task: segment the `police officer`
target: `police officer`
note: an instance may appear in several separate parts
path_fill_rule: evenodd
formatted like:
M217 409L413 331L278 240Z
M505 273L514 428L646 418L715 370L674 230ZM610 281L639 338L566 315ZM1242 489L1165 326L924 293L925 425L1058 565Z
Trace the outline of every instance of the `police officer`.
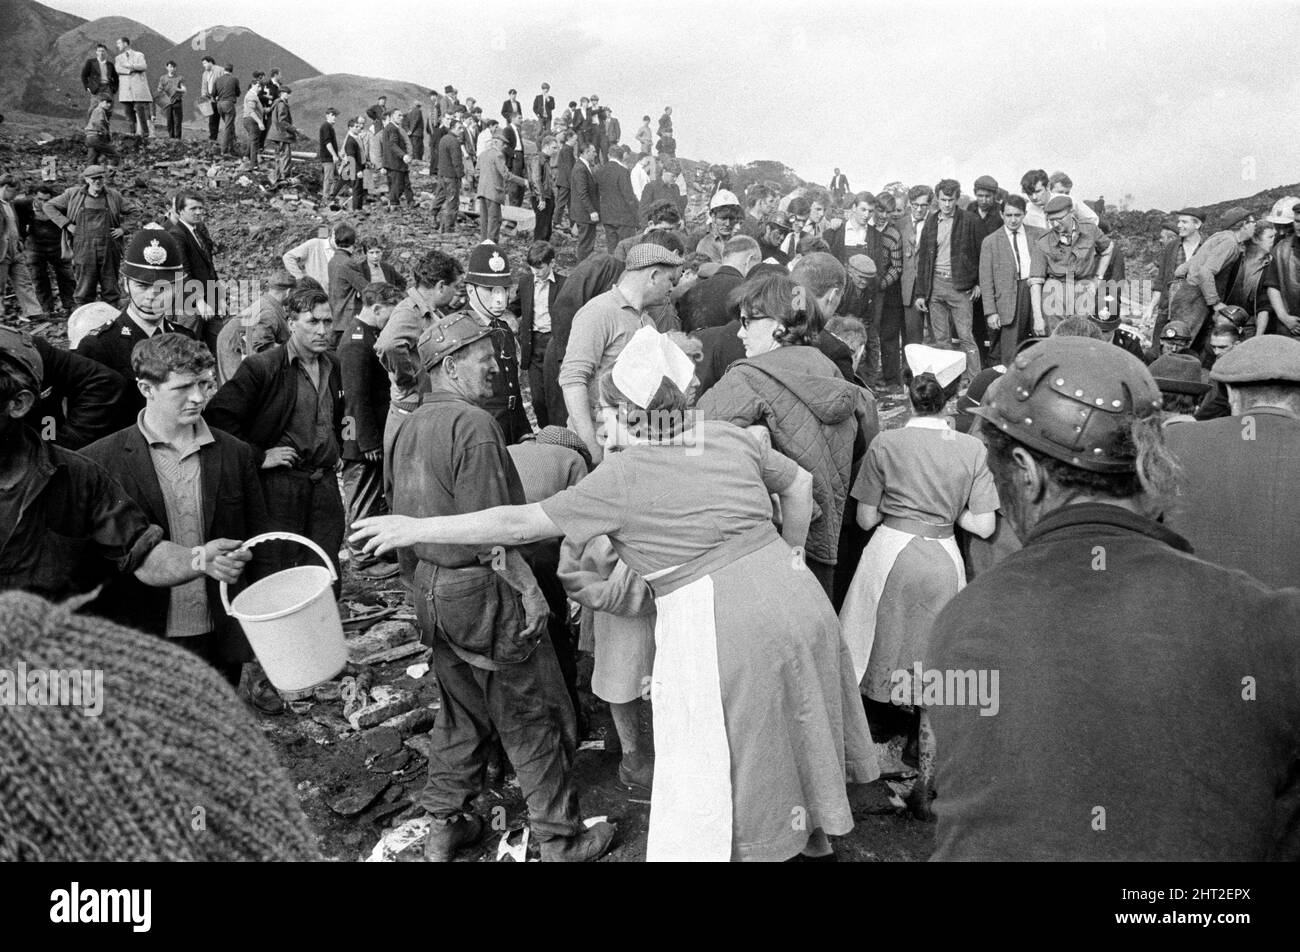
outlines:
M548 605L519 550L463 545L423 544L397 550L404 577L416 595L417 612L442 694L442 707L430 735L429 779L420 801L434 818L425 854L428 861L449 861L457 849L479 841L485 822L470 811L471 801L481 793L489 741L495 730L515 768L528 805L532 835L541 842L542 860L583 861L597 858L608 848L615 830L605 823L584 831L571 775L576 749L575 716L547 630ZM395 475L393 510L395 515L422 517L471 513L501 505L524 504L525 496L502 435L487 407L495 398L499 359L498 333L487 318L464 310L434 320L418 341L418 356L431 385L417 410L400 420L387 468Z
M944 607L933 627L927 664L939 672L974 671L981 688L977 703L964 690L945 697L931 711L937 746L936 859L1101 860L1254 860L1293 858L1300 852L1300 779L1293 766L1300 735L1300 592L1272 592L1245 576L1194 557L1187 541L1156 521L1175 473L1159 421L1160 391L1141 361L1103 341L1063 336L1022 351L976 409L1003 510L1024 546L978 577Z
M523 405L519 381L518 347L512 328L501 318L507 308L510 288L516 284L509 259L501 246L489 241L475 246L471 251L465 276L467 302L474 313L488 322L492 329L498 368L491 397L482 404L500 425L508 445L516 443L532 432Z
M117 373L123 382L122 396L117 403L110 432L131 425L145 405L144 397L136 386L131 364L132 351L137 343L161 333L178 333L193 338L193 332L170 319L179 307L182 271L182 258L176 238L153 222L134 234L127 247L121 269L126 284L127 304L114 320L83 338L76 352L99 362Z
M1104 339L1114 344L1145 363L1147 359L1141 339L1137 334L1122 326L1118 313L1113 314L1104 309L1096 314L1090 312L1087 316L1102 333Z

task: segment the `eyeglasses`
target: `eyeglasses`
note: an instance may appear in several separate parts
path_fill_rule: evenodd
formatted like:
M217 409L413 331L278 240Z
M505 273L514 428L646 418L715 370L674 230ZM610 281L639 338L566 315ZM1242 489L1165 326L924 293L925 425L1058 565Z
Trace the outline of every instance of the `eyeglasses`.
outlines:
M766 320L776 320L775 318L765 315L743 314L740 317L741 328L748 329L751 323Z
M909 203L912 208L920 209L924 209L930 207L930 202L911 202Z

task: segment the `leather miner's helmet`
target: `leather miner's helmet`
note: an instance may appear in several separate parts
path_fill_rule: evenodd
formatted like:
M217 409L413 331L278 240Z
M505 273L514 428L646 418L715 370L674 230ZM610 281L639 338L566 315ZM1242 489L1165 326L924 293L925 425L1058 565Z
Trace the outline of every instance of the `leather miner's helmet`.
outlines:
M1159 388L1142 361L1107 340L1062 337L1045 340L1017 355L1005 375L991 386L980 405L971 411L1025 445L1078 468L1099 473L1134 472L1136 462L1127 432L1133 417L1158 412L1163 404Z
M417 343L417 352L422 366L427 372L441 362L445 356L491 334L492 328L488 321L469 310L462 310L440 318L436 318L420 337Z
M135 233L127 245L122 265L122 271L128 278L151 284L160 279L173 281L180 277L182 270L182 259L179 245L173 236L156 224L150 223Z

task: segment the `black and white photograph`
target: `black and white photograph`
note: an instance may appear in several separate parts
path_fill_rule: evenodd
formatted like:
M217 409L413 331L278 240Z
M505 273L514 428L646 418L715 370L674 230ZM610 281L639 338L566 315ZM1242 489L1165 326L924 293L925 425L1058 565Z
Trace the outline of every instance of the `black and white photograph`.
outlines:
M902 937L971 889L1022 889L1023 918L1115 934L1234 937L1295 920L1258 876L1300 855L1300 82L1294 68L1300 5L1290 0L855 3L386 0L374 6L319 0L0 0L0 854L32 894L5 912L58 934L187 936L215 909L208 883L276 884L258 916L310 902L328 938L332 882L383 891L468 880L346 864L872 863L873 925ZM1030 903L1066 863L1079 886ZM387 936L359 898L347 917Z

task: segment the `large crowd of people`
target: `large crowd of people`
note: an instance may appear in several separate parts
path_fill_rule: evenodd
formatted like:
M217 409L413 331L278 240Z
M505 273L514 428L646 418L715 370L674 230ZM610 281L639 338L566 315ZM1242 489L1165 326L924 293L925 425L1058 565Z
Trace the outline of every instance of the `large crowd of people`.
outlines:
M169 642L165 657L199 683L223 678L262 715L285 708L217 594L311 558L288 544L241 545L268 530L307 536L342 570L407 585L442 701L429 741L427 861L448 861L487 832L472 806L498 746L516 773L543 861L598 860L618 838L613 823L584 824L574 766L582 731L576 655L595 654L590 689L609 706L622 752L618 781L650 807L648 860L828 860L853 825L850 788L882 777L885 742L897 740L910 814L937 821L937 859L1294 859L1300 856L1300 513L1284 475L1300 458L1300 307L1295 199L1259 219L1246 209L1176 211L1152 287L1133 292L1120 235L1056 173L1027 171L1016 194L981 175L968 198L956 180L856 193L838 168L828 189L733 188L720 168L702 194L681 175L670 109L624 144L616 117L594 94L561 109L543 82L528 119L513 88L494 119L450 86L406 110L381 100L336 135L333 109L319 128L322 200L409 202L411 163L426 162L439 183L423 249L403 271L386 258L383 235L349 213L267 264L260 296L238 307L223 292L202 192L180 191L165 211L142 209L110 184L116 150L104 130L115 77L144 66L127 41L114 73L102 50L87 65L90 164L71 188L27 190L18 170L0 176L0 273L15 286L19 322L67 312L68 349L14 327L0 329L0 591L6 617L61 617L44 599ZM273 181L288 181L296 129L280 77L256 74L243 100L246 163L274 145ZM217 149L234 154L238 81L208 60L200 89ZM57 834L24 809L0 813L0 836L29 858L56 854ZM534 235L514 252L501 239L503 213L529 199ZM206 715L196 720L191 747L232 743ZM879 400L910 405L904 425L882 429ZM476 229L481 240L461 258L439 236ZM189 854L151 820L159 858ZM232 696L214 687L195 700L211 709ZM693 188L705 220L687 220ZM169 105L185 85L169 71ZM653 742L639 730L649 704Z

